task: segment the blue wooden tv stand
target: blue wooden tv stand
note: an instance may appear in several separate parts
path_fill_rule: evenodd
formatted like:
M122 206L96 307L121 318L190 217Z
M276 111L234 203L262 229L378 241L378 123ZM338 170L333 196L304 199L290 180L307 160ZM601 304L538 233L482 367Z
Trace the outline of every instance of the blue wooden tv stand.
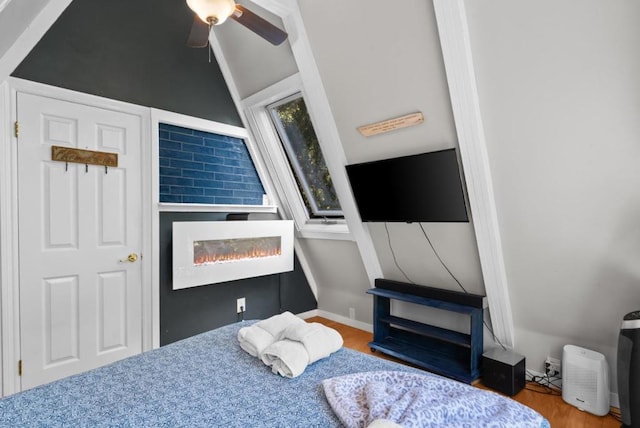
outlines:
M485 303L484 296L441 289L376 278L375 287L366 292L374 296L374 339L369 344L370 348L398 358L438 374L468 383L475 381L480 375L480 363L483 350L483 310ZM470 316L470 327L469 334L442 328L400 317L391 314L391 300L398 300L464 314Z

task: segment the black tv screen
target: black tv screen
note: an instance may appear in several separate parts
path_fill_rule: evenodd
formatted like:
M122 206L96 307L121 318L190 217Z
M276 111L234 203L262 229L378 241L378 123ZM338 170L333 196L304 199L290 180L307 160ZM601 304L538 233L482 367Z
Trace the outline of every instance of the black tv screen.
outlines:
M455 148L440 151L363 163L347 165L346 169L355 199L362 221L369 222L467 222L468 218Z

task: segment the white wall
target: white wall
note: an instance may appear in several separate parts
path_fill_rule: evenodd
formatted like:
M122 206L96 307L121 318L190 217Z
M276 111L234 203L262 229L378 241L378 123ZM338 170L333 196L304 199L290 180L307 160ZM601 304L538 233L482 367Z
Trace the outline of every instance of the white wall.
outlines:
M560 357L563 344L571 343L603 352L614 367L618 328L624 314L640 307L640 174L637 167L640 160L640 56L637 52L639 3L632 1L575 0L530 2L507 0L466 1L481 106L490 160L516 334L516 350L527 357L527 367L540 371L546 355ZM349 163L455 147L457 141L432 4L421 0L407 0L389 12L389 2L381 0L324 1L300 0L299 4L314 55ZM320 244L310 250L321 270L319 288L320 308L345 316L349 307L357 307L356 317L367 322L370 315L359 314L371 301L363 292L369 284L359 284L362 267L333 254L346 254L351 243ZM484 291L472 223L464 225L425 224L439 254L470 292ZM457 287L433 256L417 225L391 225L389 229L399 263L413 281L453 289ZM358 126L412 112L421 110L427 119L422 125L370 138L361 137L356 130ZM385 277L405 280L393 262L383 224L369 226ZM340 270L351 271L348 281L341 282L332 276Z
M4 82L36 43L72 0L0 0L0 82Z
M300 0L299 4L313 52L341 138L348 164L457 147L457 138L432 2L421 0L404 0L402 4L379 0L322 1ZM385 278L462 291L436 258L418 224L389 223L388 230L400 269L396 266L383 222L368 225ZM485 295L473 225L469 223L424 223L425 229L443 260L468 291ZM364 137L357 131L357 127L418 111L425 115L424 124L371 137ZM339 301L323 300L326 305L338 305ZM370 301L370 295L361 296Z
M354 308L356 320L370 324L372 323L372 298L366 294L366 290L372 287L367 278L367 274L359 255L358 249L355 243L351 241L316 239L305 239L300 241L310 262L318 285L318 309L345 317L349 317L349 308Z
M422 0L406 0L392 5L388 0L322 0L300 0L299 4L313 52L343 144L348 163L353 163L455 147L457 141L432 3ZM425 115L425 124L390 133L367 138L357 133L357 127L410 113L420 111Z
M540 369L546 355L560 357L562 345L571 343L604 353L612 367L612 383L615 391L615 357L618 331L623 314L640 308L640 119L640 57L638 53L640 2L625 0L610 2L599 0L532 1L486 0L481 2L466 1L474 60L496 196L516 333L516 349L527 355L527 367Z
M238 90L240 98L243 99L281 80L294 74L298 71L293 56L290 45L288 40L277 46L271 45L243 26L232 20L229 20L222 25L214 27L215 33L221 45L224 49L224 53ZM247 6L255 13L283 29L281 19L253 3Z

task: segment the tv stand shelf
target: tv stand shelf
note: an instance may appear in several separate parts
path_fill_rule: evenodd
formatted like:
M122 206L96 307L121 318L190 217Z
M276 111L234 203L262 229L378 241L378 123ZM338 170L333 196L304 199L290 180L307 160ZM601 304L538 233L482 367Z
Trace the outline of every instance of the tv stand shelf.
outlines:
M483 349L483 336L482 319L485 300L483 296L428 287L381 279L376 279L376 287L366 292L374 296L374 340L368 344L372 350L377 350L431 371L470 384L480 376L480 361ZM469 334L430 325L390 314L392 299L454 312L470 316Z

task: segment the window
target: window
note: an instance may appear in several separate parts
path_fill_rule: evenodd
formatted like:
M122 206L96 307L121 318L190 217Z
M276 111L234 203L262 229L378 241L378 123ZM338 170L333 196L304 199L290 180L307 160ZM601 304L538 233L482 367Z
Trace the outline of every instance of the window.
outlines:
M340 205L314 129L303 98L302 94L298 93L270 105L267 108L278 133L290 166L295 176L296 182L310 218L343 217Z
M328 169L333 166L339 168L334 151L327 157L321 151L331 146L332 141L323 141L327 136L324 128L318 128L324 123L325 117L315 117L313 107L305 101L305 94L300 77L297 73L243 100L242 105L259 150L278 198L278 202L286 217L294 220L300 237L323 239L352 239L343 214L343 210L333 181Z

